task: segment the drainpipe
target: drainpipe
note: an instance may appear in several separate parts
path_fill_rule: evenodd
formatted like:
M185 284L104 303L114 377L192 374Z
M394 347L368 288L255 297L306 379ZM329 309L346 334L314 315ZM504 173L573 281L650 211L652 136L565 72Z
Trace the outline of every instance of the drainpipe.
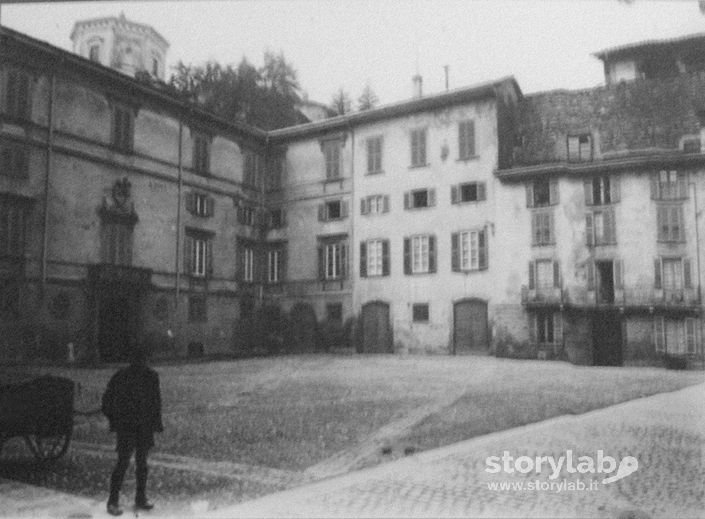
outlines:
M355 288L356 284L354 278L356 270L355 268L356 262L353 260L356 248L354 239L355 233L355 222L356 208L354 196L355 190L355 135L354 128L348 118L348 125L351 135L351 162L350 175L351 185L350 190L351 194L349 211L350 221L350 253L348 254L349 268L350 273L349 277L351 289L351 301L353 313L355 312L357 295Z
M175 267L176 271L175 280L175 305L177 309L179 305L180 287L181 273L180 275L181 261L181 219L182 197L183 183L182 174L183 170L182 155L183 120L180 113L179 122L178 159L177 161L178 165L177 204L176 237L176 248Z
M53 154L54 126L54 112L55 84L56 76L53 72L50 79L50 87L48 111L48 132L46 154L44 193L43 208L44 216L43 221L42 240L41 263L41 274L40 297L44 299L47 279L48 255L48 239L49 211L48 212L49 201L50 179L52 170Z
M262 250L265 251L266 240L267 234L265 206L264 200L265 178L267 174L269 153L270 139L268 132L265 138L265 149L262 159L264 162L262 169L263 174L258 179L258 191L259 217L265 220L257 223L261 225L261 236ZM264 293L265 275L260 276L259 288L258 292L259 306L263 307ZM264 269L268 269L267 257L263 255L262 264Z
M699 214L697 198L697 185L692 181L689 185L693 188L693 206L695 226L696 244L696 252L697 270L698 282L697 287L698 303L701 307L701 319L699 319L700 325L700 337L703 338L702 313L702 296L701 273L700 248L699 241L699 231L698 218ZM701 357L701 363L705 366L705 355L703 351L702 344L700 349Z

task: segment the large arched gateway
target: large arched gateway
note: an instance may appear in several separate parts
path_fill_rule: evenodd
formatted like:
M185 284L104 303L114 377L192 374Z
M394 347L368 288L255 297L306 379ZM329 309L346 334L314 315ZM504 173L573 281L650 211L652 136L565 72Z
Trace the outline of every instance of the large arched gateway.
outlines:
M488 309L487 302L479 299L464 299L454 304L454 314L453 347L454 353L487 353L489 344L488 323Z
M363 305L361 318L362 348L363 352L368 353L391 353L393 349L392 333L390 323L390 311L389 304L378 301L373 301Z

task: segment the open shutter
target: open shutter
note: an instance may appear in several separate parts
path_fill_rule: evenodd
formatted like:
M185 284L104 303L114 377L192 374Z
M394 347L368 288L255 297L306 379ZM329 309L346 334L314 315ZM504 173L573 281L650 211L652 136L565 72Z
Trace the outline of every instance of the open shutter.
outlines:
M537 334L537 316L534 314L529 314L528 318L529 340L530 344L535 344L537 339L536 340Z
M553 284L554 288L560 288L561 284L560 275L560 263L557 261L553 261Z
M678 231L678 236L676 237L677 241L684 242L685 240L685 230L683 212L683 208L680 206L673 208L673 210L676 214L677 227Z
M696 354L697 334L696 322L694 318L686 318L685 321L686 350L686 353L691 354Z
M411 203L411 193L407 191L408 192L404 192L404 209L410 209Z
M430 235L428 238L428 244L429 248L428 252L429 256L428 260L429 268L429 273L435 273L437 269L436 266L436 239L434 235Z
M539 213L532 213L532 245L537 245L540 243L539 230Z
M195 193L191 192L190 192L186 194L185 200L186 206L186 210L191 213L195 213Z
M668 220L668 207L658 206L657 209L657 239L660 241L668 240L669 229Z
M529 290L534 290L536 286L535 273L535 263L534 261L530 261L528 265L529 281Z
M527 207L531 208L532 207L534 206L533 201L534 201L533 184L534 183L530 182L526 184L526 201Z
M477 185L477 199L478 201L482 201L486 200L486 184L483 182L478 182Z
M488 268L488 249L486 236L486 230L484 229L478 232L478 268L483 270Z
M624 285L623 280L623 260L613 260L613 269L614 285L616 289L623 289Z
M554 340L554 344L563 344L563 322L562 313L557 312L553 314L553 320L554 332L553 336Z
M318 209L318 220L321 221L326 221L326 208L325 204L319 204Z
M184 268L183 270L185 274L190 275L192 272L193 238L185 234L184 239L184 247L183 256Z
M678 172L677 174L678 194L679 198L687 198L687 174L684 172Z
M654 319L654 344L656 352L661 352L665 351L664 325L664 319L660 316L656 316Z
M320 280L326 280L326 267L325 256L326 248L324 244L319 244L318 249L318 272Z
M554 205L559 203L559 198L558 181L555 179L549 181L549 196L550 200L549 201L550 205Z
M619 175L612 175L610 178L610 199L612 203L619 202L621 198L620 179Z
M348 257L347 252L347 243L341 242L338 247L339 255L338 259L340 267L340 278L347 278L348 271L347 270L347 261Z
M595 266L593 261L589 260L586 264L587 278L587 286L588 290L595 290Z
M654 258L654 288L658 289L662 289L662 271L661 262L660 258Z
M454 273L460 271L460 262L459 239L459 233L451 233L451 269Z
M206 215L211 218L214 214L214 198L210 196L208 196L206 200Z
M360 202L361 202L361 215L365 215L368 214L369 210L369 207L367 202L367 198L362 198Z
M594 236L593 219L593 215L589 212L586 216L586 245L591 248L594 244Z
M383 198L383 213L388 213L390 209L389 199L389 195L384 195Z
M458 185L452 185L451 188L451 203L456 205L459 201L459 189Z
M692 288L691 262L690 258L683 258L683 272L684 288Z
M280 226L278 227L282 228L287 226L287 213L286 209L280 209Z
M213 275L213 238L205 240L206 249L205 254L206 252L206 275L210 277Z
M343 200L340 205L341 211L341 218L347 218L349 214L349 203L347 200Z
M404 238L404 248L403 246L404 254L404 274L411 274L411 242L410 238Z
M651 199L655 200L659 198L658 195L658 174L659 173L655 172L651 174L650 183L650 189Z
M387 277L390 273L390 249L388 240L384 240L382 243L382 275Z
M593 184L592 180L584 180L584 186L585 204L589 206L594 205L593 196Z
M367 243L363 241L360 244L360 277L363 278L367 277Z
M435 194L435 188L432 188L428 189L427 194L428 207L432 207L436 205Z
M606 210L603 214L604 219L605 235L605 242L609 244L616 243L616 228L614 210Z
M556 242L555 228L554 221L554 215L552 211L548 214L548 220L549 238L548 243L552 244Z
M467 121L466 130L467 156L470 157L475 156L476 152L475 151L475 128L474 121Z

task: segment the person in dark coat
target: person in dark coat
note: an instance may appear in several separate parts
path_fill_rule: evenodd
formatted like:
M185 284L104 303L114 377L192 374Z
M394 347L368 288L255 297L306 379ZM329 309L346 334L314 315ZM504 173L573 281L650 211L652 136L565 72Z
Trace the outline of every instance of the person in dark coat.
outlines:
M107 506L108 513L112 515L121 515L122 511L119 506L119 495L128 465L133 452L135 453L136 471L136 484L135 507L139 510L149 510L154 507L146 498L147 469L147 457L149 449L154 446L154 433L163 431L159 377L156 371L147 366L147 349L143 346L135 346L132 352L130 365L119 370L110 380L102 399L102 410L109 421L110 431L116 433L118 459L110 480L110 494Z

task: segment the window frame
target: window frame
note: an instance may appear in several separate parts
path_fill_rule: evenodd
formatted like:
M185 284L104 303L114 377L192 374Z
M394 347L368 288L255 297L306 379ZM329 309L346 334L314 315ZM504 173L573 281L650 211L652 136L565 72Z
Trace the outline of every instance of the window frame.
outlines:
M427 127L420 127L418 128L411 129L410 134L410 141L411 155L410 168L416 168L429 166L427 154Z
M114 102L111 111L111 144L113 148L124 153L132 153L134 149L134 130L136 113L134 108L124 103Z
M567 161L572 163L581 162L589 162L593 160L594 154L593 138L590 132L585 132L581 133L575 133L567 135L566 139ZM577 149L575 145L571 146L571 142L576 141ZM583 140L587 141L587 150L585 147L585 143Z
M383 136L373 136L366 139L367 161L367 166L366 175L377 175L383 173Z
M192 131L192 169L195 174L202 176L209 176L211 173L210 168L211 156L211 137L204 132L200 131Z
M477 157L476 150L476 140L475 123L474 119L466 119L458 122L458 161L466 161Z
M657 204L657 241L664 243L686 243L684 211L682 204Z
M22 121L26 121L30 120L32 115L33 83L31 74L24 70L14 67L4 67L2 77L3 82L2 103L1 107L2 113L10 118Z
M324 282L333 281L341 281L347 279L349 275L349 257L348 236L346 235L331 235L318 237L318 256L319 280Z
M552 210L542 210L532 212L531 219L531 225L532 239L531 243L532 247L552 246L556 243L554 214Z
M326 181L333 181L343 179L343 165L342 161L343 155L342 151L343 145L343 140L338 138L321 141L321 146L324 159L324 163L325 177Z
M184 242L185 252L184 271L187 276L202 279L206 279L212 275L213 253L212 249L215 235L208 231L187 227L185 231L185 238Z
M208 322L208 307L206 294L191 294L188 298L188 322Z
M487 234L486 227L472 229L467 229L452 233L451 238L452 272L473 272L486 270L489 268Z

